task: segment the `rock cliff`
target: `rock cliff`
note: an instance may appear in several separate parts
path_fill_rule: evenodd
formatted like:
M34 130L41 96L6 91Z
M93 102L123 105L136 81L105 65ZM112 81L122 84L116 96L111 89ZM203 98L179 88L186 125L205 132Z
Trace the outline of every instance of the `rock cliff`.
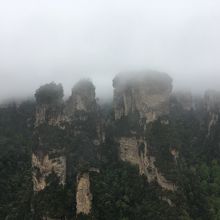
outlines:
M49 154L43 154L38 152L38 154L32 154L32 165L33 169L32 173L33 183L33 187L35 192L38 192L44 189L47 185L46 178L53 172L58 176L59 180L59 182L63 185L65 184L66 176L66 158L65 156L61 156L54 158L49 158Z
M96 111L97 106L96 101L95 92L95 88L91 81L87 80L81 80L73 87L72 92L72 93L66 104L65 111L65 116L70 117L74 117L77 111L78 112L90 113Z
M55 126L62 126L62 122L64 122L64 116L62 111L63 111L62 105L55 105L43 104L39 104L41 105L37 105L36 110L36 116L35 127L37 127L41 125L42 124L47 123L48 125Z
M148 127L150 122L154 122L161 116L165 116L169 113L171 90L172 92L172 80L167 74L155 72L147 72L145 73L140 73L136 75L122 74L117 75L113 81L114 91L114 106L115 120L120 122L121 119L134 113L138 113L140 119L136 118L139 129L137 130L128 131L128 136L119 136L118 140L119 144L119 156L122 161L126 161L138 166L140 175L145 175L147 178L149 183L154 181L158 183L164 190L175 191L176 187L174 183L168 181L155 165L156 157L150 153L147 139L144 135L145 131ZM161 124L169 124L169 120L161 120ZM141 119L144 119L144 123L139 124Z
M62 108L63 110L63 89L61 84L55 84L53 81L52 83L46 84L42 86L36 91L35 96L37 104L36 108L35 123L35 127L37 127L40 125L45 123L54 126L56 126L61 125L60 124L63 119Z
M8 204L1 207L4 213L0 219L58 219L148 219L150 215L157 219L193 219L201 217L200 212L210 206L210 212L205 217L213 215L217 203L213 202L214 206L208 201L218 201L219 193L209 195L210 190L218 185L220 149L220 93L213 91L207 91L204 97L194 97L189 93L171 93L172 87L172 81L167 74L152 72L141 73L131 75L126 73L118 74L113 81L114 91L113 105L99 106L96 101L95 88L89 80L82 80L73 87L71 95L67 101L63 100L62 86L54 83L47 84L39 88L36 93L36 102L19 106L12 106L7 109L1 109L0 120L2 156L1 165L4 177L1 186L9 196L1 198L2 204L8 199ZM19 210L30 209L26 215ZM32 161L32 174L29 170ZM15 194L13 189L18 190Z
M77 214L81 214L80 213L87 215L90 214L92 206L92 195L90 189L90 182L89 173L82 173L84 174L79 174L77 177L77 181L76 198L76 210Z
M43 140L42 136L44 136L44 130L41 130L43 126L49 126L56 127L60 128L63 121L63 99L62 101L63 94L63 90L60 84L51 83L40 87L36 92L35 95L37 103L36 107L35 120L35 126L34 135L37 141L36 146L32 153L32 171L33 187L35 192L38 192L44 189L48 185L46 180L49 175L53 173L58 177L60 184L64 185L66 176L66 159L65 154L61 153L60 149L56 149L57 143L54 143L54 147L46 141L41 141ZM56 156L51 158L54 153Z
M51 174L55 174L58 178L60 185L65 185L67 180L70 181L73 175L77 175L76 188L76 194L75 198L76 202L76 214L82 214L86 215L90 214L92 203L92 194L90 191L90 184L89 171L98 169L92 165L98 160L99 148L104 139L95 94L95 88L91 81L87 80L81 80L73 87L71 95L67 101L63 103L62 95L57 94L57 91L63 92L60 86L53 83L40 87L35 94L37 101L35 119L35 134L37 142L34 150L32 154L32 171L33 187L35 192L43 191L48 184L47 179ZM45 139L45 132L51 133L51 137ZM65 138L67 139L68 143L66 144ZM60 141L58 144L56 140Z
M149 183L153 182L154 181L158 183L163 189L171 191L174 191L176 188L174 184L166 179L158 170L158 169L155 165L155 157L151 156L148 151L147 144L147 142L141 138L139 140L135 137L121 137L119 141L120 145L119 150L119 152L121 160L126 161L138 166L140 175L145 175L147 178Z
M130 113L134 112L138 112L141 118L146 118L146 121L149 122L153 121L163 114L168 114L169 110L169 102L170 94L172 90L172 80L167 74L155 72L142 72L137 74L123 73L119 74L115 77L113 81L114 93L114 111L116 120L128 115Z

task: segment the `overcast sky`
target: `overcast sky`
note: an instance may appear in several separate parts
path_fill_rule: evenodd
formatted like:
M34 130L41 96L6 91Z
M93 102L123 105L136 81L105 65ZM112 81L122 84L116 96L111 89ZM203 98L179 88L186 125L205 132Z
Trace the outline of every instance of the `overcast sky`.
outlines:
M176 87L187 88L197 92L209 88L220 89L220 0L214 0L18 0L0 0L0 101L10 97L26 96L32 93L42 84L53 81L63 83L67 95L72 87L79 78L91 78L97 88L98 96L102 97L112 93L112 78L119 72L128 70L151 69L166 72L172 76Z

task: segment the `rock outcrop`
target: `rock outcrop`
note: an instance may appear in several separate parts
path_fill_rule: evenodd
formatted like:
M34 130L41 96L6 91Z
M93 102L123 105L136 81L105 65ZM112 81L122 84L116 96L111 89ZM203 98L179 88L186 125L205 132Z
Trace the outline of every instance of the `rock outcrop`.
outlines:
M156 120L159 116L164 115L169 113L169 102L170 94L172 90L172 79L168 75L164 73L152 72L143 72L135 74L123 73L119 74L113 79L114 95L114 106L115 120L120 119L124 116L126 116L130 113L134 112L138 112L141 118L146 118L146 121L149 122Z
M122 161L126 161L138 166L140 175L145 175L147 178L149 183L153 182L154 181L158 183L163 189L171 191L175 191L176 187L173 183L169 181L160 173L158 169L155 165L155 157L151 156L148 151L147 144L147 142L143 139L142 138L138 139L135 137L121 137L119 141L120 145L119 150L120 157Z
M32 155L33 178L34 190L36 192L43 191L48 184L47 179L51 174L55 174L58 178L61 185L65 184L69 174L69 169L67 174L67 164L73 163L74 157L74 175L77 175L76 190L76 215L90 215L92 207L92 193L90 190L90 183L89 172L97 172L97 162L101 157L100 148L105 138L95 94L95 86L88 80L82 80L73 87L71 97L65 102L62 101L62 96L55 92L63 90L55 84L49 85L53 90L49 97L45 97L51 102L46 102L43 96L48 87L41 87L37 94L38 99L36 110L35 133L39 135L37 139L39 143ZM167 74L161 73L147 72L149 73L140 73L138 77L125 74L120 74L116 76L113 82L114 90L114 107L115 119L119 120L131 113L138 113L139 117L144 121L145 125L156 120L160 117L169 113L169 104L170 94L172 90L172 80ZM156 158L149 153L147 142L144 137L136 133L128 137L121 136L118 139L120 145L119 152L121 160L126 161L138 166L140 175L145 175L149 182L157 182L164 190L175 191L175 185L166 179L155 165ZM55 128L66 134L71 143L76 143L80 146L74 148L78 153L71 152L71 156L65 155L65 146L60 146L56 149L52 148L53 139L51 143L44 143L42 136L41 125L49 129ZM55 153L53 157L50 155L54 153L49 149L52 149ZM67 153L71 151L69 145ZM45 144L49 147L44 149ZM52 97L55 93L56 97Z
M36 114L35 127L37 127L42 124L45 123L52 126L58 126L62 128L64 128L64 123L71 123L71 121L75 118L73 117L78 117L77 119L85 120L86 115L82 115L79 117L75 115L78 113L86 113L86 114L94 112L98 109L97 108L95 93L95 88L93 84L90 80L81 80L73 87L71 96L69 98L64 104L62 100L61 100L45 103L46 102L41 103L41 102L37 104L36 109Z
M48 149L48 143L43 141L42 140L43 131L41 129L41 125L51 126L55 127L62 128L61 124L62 124L64 120L63 113L63 99L62 101L63 93L63 89L61 84L50 83L40 87L36 92L35 95L37 103L36 107L35 120L35 130L34 134L38 143L36 145L35 149L32 153L32 172L33 188L35 192L43 190L48 184L46 180L49 175L53 173L58 177L60 184L64 185L66 178L66 159L65 155L60 152L61 151L55 148L56 147L49 146L52 150ZM54 153L56 156L51 157Z
M58 105L40 104L42 105L37 105L36 109L36 113L35 118L36 118L35 123L35 127L37 127L41 125L42 124L46 123L49 125L54 126L58 126L62 127L62 123L64 122L64 118L62 105Z
M81 80L74 86L72 90L72 94L68 100L66 104L65 111L65 116L70 117L74 117L75 113L78 112L90 113L96 111L97 106L96 102L95 93L95 88L91 81L87 80Z
M149 183L154 181L158 183L164 190L175 191L176 187L172 182L168 181L155 165L156 157L151 155L148 148L147 141L142 135L148 125L148 123L157 120L160 116L164 116L169 113L170 103L170 99L172 88L172 80L167 74L155 72L140 73L131 75L127 74L118 74L113 81L114 93L114 106L115 120L120 120L133 113L138 113L140 119L145 119L140 121L141 122L139 131L128 131L129 136L122 136L118 138L119 146L119 156L122 161L126 161L138 166L140 175L145 175L147 178ZM169 124L169 121L164 119L160 122L163 124ZM140 130L141 126L143 128L140 134Z
M82 80L73 87L71 97L65 102L63 102L60 95L57 95L56 91L62 91L59 86L53 83L41 87L36 93L37 102L35 120L35 134L37 137L38 144L32 155L32 175L34 191L37 192L44 190L49 183L47 183L47 177L54 173L58 178L60 185L64 185L68 177L72 178L71 175L77 175L76 190L76 214L90 215L92 204L92 194L90 191L90 183L89 172L99 172L98 168L94 167L92 163L97 160L99 154L98 150L101 144L104 140L104 137L101 124L95 94L95 88L91 81L87 80ZM53 143L53 136L49 138L49 143L42 137L44 129L48 129L48 132L52 131L52 135L56 135L53 129L62 131L62 134L66 134L73 143L76 139L79 146L72 146L77 152L72 152L71 149L66 150L65 146L60 146L56 143L57 148L50 144ZM78 156L73 159L64 153L68 152L72 155L76 154ZM69 163L75 163L74 168L66 167ZM72 169L74 169L74 174L70 174ZM83 174L81 170L84 170Z
M61 84L55 84L53 81L52 83L46 84L42 86L36 91L35 96L37 104L36 108L35 123L35 127L37 127L41 124L46 123L50 125L55 126L61 125L60 124L63 119L62 108L63 110L63 89Z
M33 184L33 188L35 192L38 192L42 190L47 186L47 182L46 180L48 176L54 172L57 176L59 179L60 184L64 185L65 184L66 176L66 160L65 156L61 156L53 158L49 158L49 154L46 154L38 152L38 154L32 154L32 172Z
M77 177L77 181L76 198L76 210L77 214L81 214L80 213L85 215L89 215L91 211L92 205L92 195L90 189L90 182L89 173L82 173L84 174L79 174Z

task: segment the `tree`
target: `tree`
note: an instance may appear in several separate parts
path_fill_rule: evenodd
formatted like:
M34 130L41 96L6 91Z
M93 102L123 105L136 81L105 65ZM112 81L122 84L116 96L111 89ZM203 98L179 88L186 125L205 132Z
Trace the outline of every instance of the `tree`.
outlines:
M50 82L52 83L46 84L42 86L38 89L36 90L35 97L38 104L55 104L61 102L64 94L63 92L63 88L61 84L55 84L54 82Z

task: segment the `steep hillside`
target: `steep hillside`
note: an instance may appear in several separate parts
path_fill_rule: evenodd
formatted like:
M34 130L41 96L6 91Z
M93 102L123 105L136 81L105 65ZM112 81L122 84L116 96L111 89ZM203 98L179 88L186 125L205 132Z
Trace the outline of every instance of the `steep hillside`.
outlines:
M88 80L81 80L73 87L71 96L67 100L63 100L63 85L52 83L41 86L35 93L36 102L26 102L20 105L12 105L0 109L0 165L1 169L0 190L0 219L66 220L81 219L108 220L141 220L152 219L195 220L220 219L220 107L220 96L218 92L208 91L203 98L194 98L192 94L185 92L172 93L172 80L166 73L150 72L143 72L135 74L123 73L117 75L113 81L114 95L113 102L105 106L99 106L96 99L95 86Z

